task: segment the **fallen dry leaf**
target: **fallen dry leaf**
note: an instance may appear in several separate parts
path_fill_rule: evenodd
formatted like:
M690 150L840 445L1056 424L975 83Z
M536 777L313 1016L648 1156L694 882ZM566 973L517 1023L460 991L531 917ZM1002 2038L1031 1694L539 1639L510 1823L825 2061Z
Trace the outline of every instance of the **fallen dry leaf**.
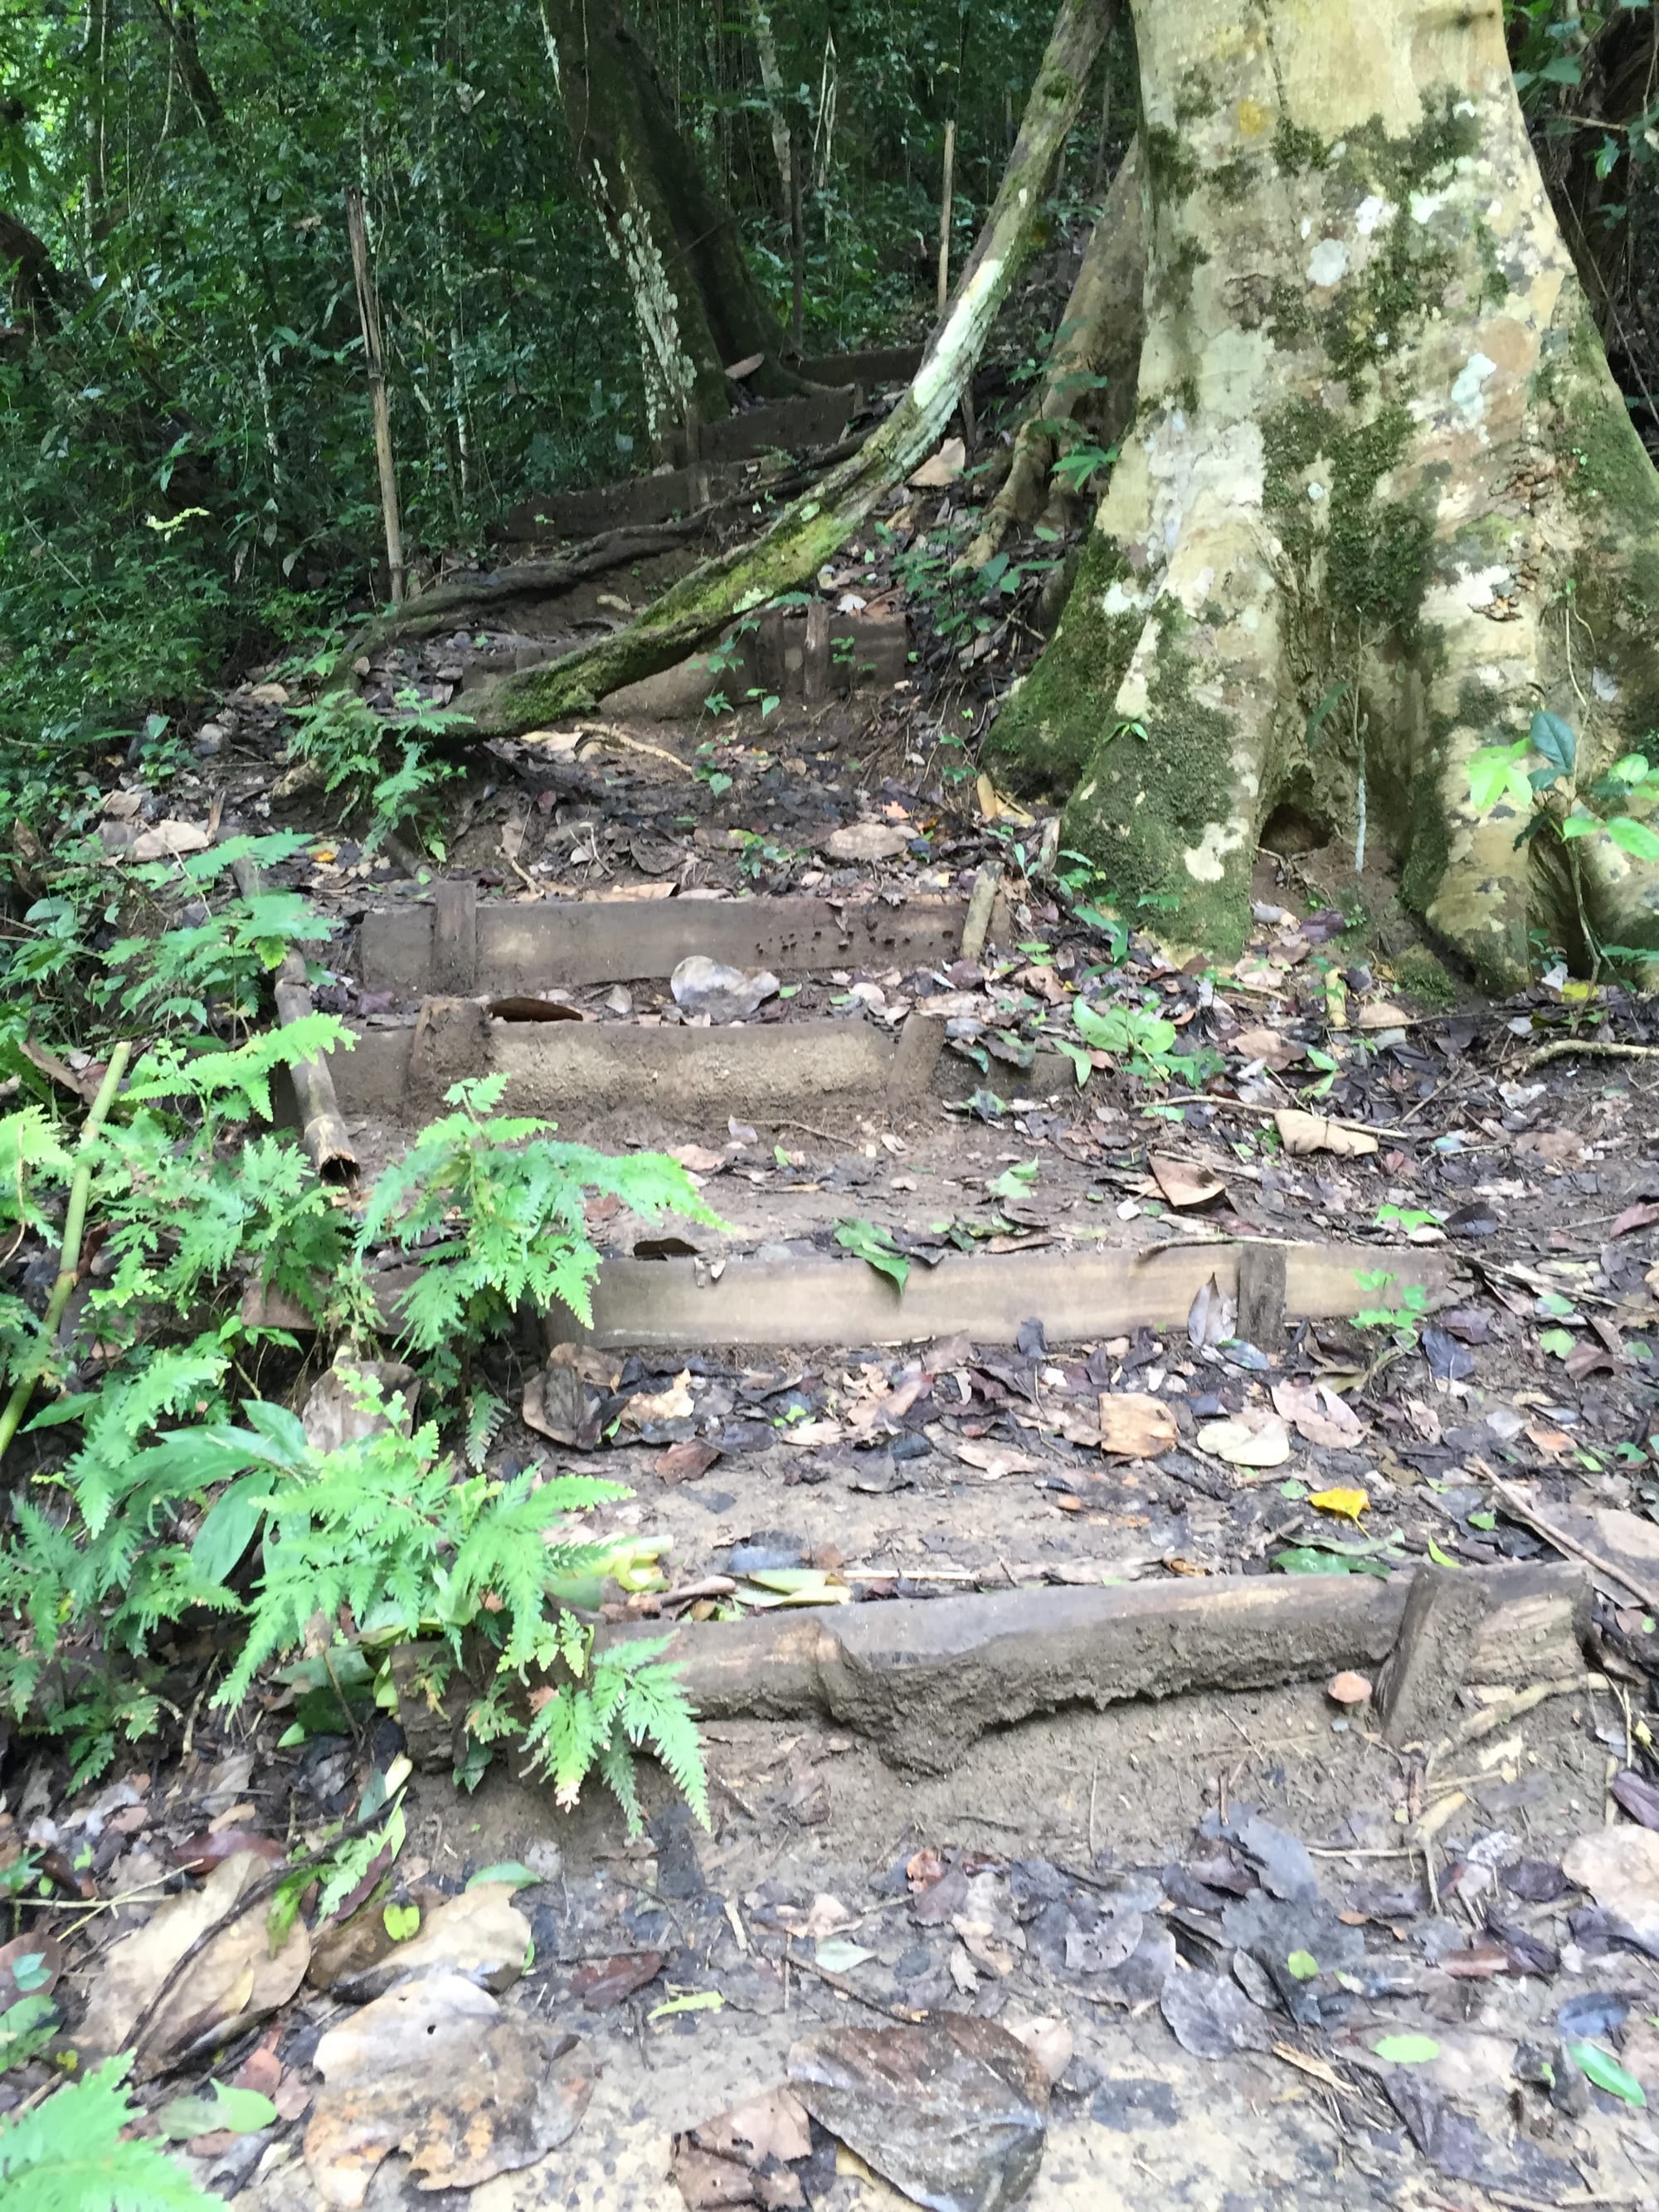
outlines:
M1409 1026L1411 1018L1403 1009L1384 1000L1374 1000L1365 1004L1359 1013L1358 1024L1361 1030L1369 1031Z
M1299 1157L1324 1150L1340 1158L1356 1158L1377 1153L1378 1139L1368 1132L1299 1109L1279 1109L1274 1115L1275 1126L1287 1152Z
M393 1946L385 1954L336 1979L336 1992L356 2002L379 1997L393 1986L416 1976L435 1973L459 1976L498 1994L520 1976L532 1933L529 1922L512 1905L514 1888L511 1883L486 1882L475 1885L428 1912L415 1936Z
M1178 1208L1199 1206L1224 1194L1224 1184L1209 1170L1176 1159L1150 1154L1147 1164L1159 1192L1169 1204Z
M304 2138L304 2158L320 2201L332 2207L361 2207L382 2160L399 2148L407 2154L418 2187L461 2190L534 2163L574 2133L592 2094L595 2069L587 2045L526 2014L505 2014L494 1997L461 1976L435 1973L399 1986L331 2028L318 2043L312 2063L325 2079Z
M906 480L909 487L919 489L945 489L954 483L965 470L967 459L966 446L963 438L953 436L945 440L934 453L920 465Z
M1278 1031L1264 1026L1255 1026L1241 1030L1226 1042L1228 1051L1242 1057L1248 1063L1259 1062L1276 1071L1282 1071L1305 1056L1305 1046Z
M1172 1410L1159 1399L1140 1393L1103 1393L1098 1399L1100 1449L1108 1455L1133 1458L1153 1458L1175 1445L1179 1433Z
M988 1480L997 1480L1009 1474L1035 1472L1043 1465L1043 1461L1007 1445L989 1442L951 1440L951 1448L958 1460L983 1472Z
M1019 2203L1036 2178L1046 2138L1049 2093L1048 2073L1031 2051L994 2021L940 2010L921 2025L878 2030L858 2027L830 2031L793 2045L787 2061L789 2084L812 2117L890 2183L921 2204L937 2208L1002 2208Z
M689 1418L693 1411L694 1403L689 1369L681 1370L667 1389L655 1394L641 1394L630 1398L620 1416L624 1423L641 1425Z
M1361 1487L1332 1487L1311 1493L1308 1502L1316 1508L1336 1516L1348 1518L1357 1523L1370 1504L1369 1494Z
M140 2079L199 2051L231 2040L284 2003L301 1985L310 1959L310 1940L303 1923L296 1920L275 1957L270 1956L264 1911L256 1905L225 1926L191 1960L143 2031L137 2052ZM264 1856L246 1850L225 1860L213 1870L201 1889L166 1900L143 1927L114 1944L105 1958L76 2040L83 2051L102 2057L123 2047L167 1976L197 1939L219 1926L247 1890L270 1871Z
M1255 1468L1269 1468L1284 1463L1291 1456L1291 1446L1288 1428L1283 1419L1265 1408L1248 1407L1233 1416L1206 1424L1198 1430L1196 1440L1200 1448L1235 1465Z
M779 2087L714 2118L673 2141L671 2172L691 2212L712 2212L712 2208L756 2203L775 2212L805 2204L799 2178L789 2171L789 2161L806 2158L811 2153L811 2124L805 2108L787 2089Z
M128 849L125 857L134 863L146 863L169 858L183 857L206 850L212 842L204 827L198 824L166 818L146 831L142 832Z
M582 1963L572 1975L571 1988L587 2010L596 2012L608 2009L648 1984L661 1972L664 1954L652 1950Z
M1287 1380L1273 1383L1270 1393L1275 1410L1291 1425L1306 1442L1334 1449L1346 1449L1364 1437L1365 1426L1337 1392L1323 1382Z

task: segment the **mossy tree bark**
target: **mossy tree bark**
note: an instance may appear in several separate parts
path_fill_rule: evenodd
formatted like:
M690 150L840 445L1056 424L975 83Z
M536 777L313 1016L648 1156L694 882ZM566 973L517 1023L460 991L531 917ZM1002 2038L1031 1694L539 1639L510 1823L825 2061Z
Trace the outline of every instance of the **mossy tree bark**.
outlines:
M1515 848L1523 821L1510 805L1473 805L1468 764L1475 750L1523 734L1540 706L1572 722L1594 765L1640 746L1659 723L1659 481L1628 420L1541 184L1515 95L1498 0L1375 0L1358 9L1333 0L1134 0L1149 201L1146 328L1136 415L1055 639L1002 715L993 740L1006 771L1066 794L1065 842L1095 856L1121 896L1176 895L1181 938L1227 952L1243 939L1258 832L1274 809L1291 802L1351 837L1364 814L1400 860L1405 896L1443 939L1500 987L1525 975L1531 921L1575 944L1574 901L1553 838ZM1599 833L1580 843L1591 926L1607 941L1659 946L1659 874Z
M996 200L907 394L863 446L787 509L760 539L701 565L625 629L600 643L483 688L470 708L476 726L492 734L527 730L561 714L590 710L599 697L692 653L735 619L807 581L868 516L880 499L933 450L961 401L1002 303L1029 254L1034 227L1067 134L1077 118L1103 37L1108 0L1063 0Z
M763 358L751 386L769 398L804 390L802 380L784 365L785 337L747 261L732 210L706 179L694 149L676 128L672 109L652 58L627 21L623 0L542 0L545 41L565 112L576 168L599 212L611 252L625 274L638 329L650 432L661 450L698 424L726 416L732 401L725 368L759 353Z

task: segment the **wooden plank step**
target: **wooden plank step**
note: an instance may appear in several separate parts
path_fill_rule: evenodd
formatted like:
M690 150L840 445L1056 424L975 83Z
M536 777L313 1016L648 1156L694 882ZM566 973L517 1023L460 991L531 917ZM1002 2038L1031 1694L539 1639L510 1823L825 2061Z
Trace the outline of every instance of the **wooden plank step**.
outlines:
M934 1775L950 1771L982 1734L1048 1711L1203 1691L1258 1689L1415 1659L1416 1616L1408 1606L1414 1577L1238 1576L1096 1588L1036 1588L929 1600L900 1600L760 1613L732 1622L682 1623L664 1656L682 1667L682 1684L700 1718L826 1719L871 1739L894 1765ZM1589 1577L1577 1566L1531 1564L1462 1570L1473 1626L1450 1683L1515 1686L1583 1680L1590 1600ZM419 1689L422 1647L409 1644L392 1656L410 1755L428 1765L448 1764L471 1689L460 1680L436 1707ZM638 1636L641 1623L601 1631L601 1641ZM1455 1725L1449 1702L1436 1717L1439 1726Z
M447 878L432 901L369 910L359 928L358 972L364 989L408 994L487 990L493 995L666 978L683 958L697 953L744 969L769 968L782 976L826 973L837 968L935 968L957 957L968 903L956 898L911 898L895 907L876 899L841 903L806 897L479 902L472 883Z
M716 1346L867 1346L923 1341L964 1332L976 1344L1012 1343L1027 1321L1039 1319L1050 1345L1086 1342L1133 1330L1184 1325L1194 1299L1212 1276L1224 1291L1237 1297L1241 1272L1256 1252L1283 1254L1283 1319L1345 1318L1375 1302L1376 1291L1360 1286L1383 1262L1375 1247L1215 1241L1139 1255L1119 1249L1039 1250L996 1255L950 1255L931 1268L913 1262L903 1291L865 1263L835 1259L732 1260L715 1280L694 1261L606 1260L595 1288L591 1330L562 1308L546 1318L550 1341L588 1341L603 1347L696 1348ZM1436 1297L1446 1290L1456 1263L1441 1254L1409 1248L1386 1253L1393 1294L1415 1285Z

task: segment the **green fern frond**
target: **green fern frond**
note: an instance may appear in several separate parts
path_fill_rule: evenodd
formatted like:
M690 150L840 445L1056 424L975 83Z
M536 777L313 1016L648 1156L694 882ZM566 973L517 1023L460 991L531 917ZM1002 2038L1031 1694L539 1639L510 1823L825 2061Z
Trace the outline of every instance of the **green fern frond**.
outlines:
M68 2084L19 2119L0 2120L0 2191L8 2212L226 2212L223 2199L198 2189L185 2170L149 2141L122 2138L121 2130L143 2116L123 2087L133 2060L130 2054L110 2059L79 2082Z

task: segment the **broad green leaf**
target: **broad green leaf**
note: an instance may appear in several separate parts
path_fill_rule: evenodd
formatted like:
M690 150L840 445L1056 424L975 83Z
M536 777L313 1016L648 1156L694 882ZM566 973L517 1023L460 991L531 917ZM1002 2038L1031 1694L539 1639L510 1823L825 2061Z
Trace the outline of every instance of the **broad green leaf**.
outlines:
M1571 1333L1564 1329L1554 1329L1541 1333L1539 1340L1540 1348L1558 1358L1565 1359L1575 1348L1575 1340Z
M517 1862L492 1863L469 1877L465 1886L469 1890L484 1884L497 1883L511 1883L516 1889L533 1886L544 1880L523 1863Z
M161 2132L171 2140L184 2140L222 2130L238 2134L250 2133L274 2124L279 2115L270 2099L255 2092L214 2082L210 2086L213 2093L174 2098L163 2108L160 2116Z
M1419 2033L1401 2033L1381 2037L1371 2047L1375 2055L1389 2063L1408 2065L1425 2064L1439 2056L1441 2046L1433 2037Z
M1469 758L1468 771L1472 803L1484 813L1507 794L1522 811L1531 808L1532 788L1521 763L1528 746L1523 738L1510 745L1479 748Z
M406 1942L417 1932L421 1923L420 1907L413 1904L400 1905L394 1902L386 1904L382 1914L383 1925L393 1943Z
M1542 708L1534 713L1528 733L1528 744L1561 775L1571 778L1576 767L1577 738L1571 726L1562 718Z
M1460 1569L1462 1564L1447 1554L1433 1538L1427 1539L1427 1552L1432 1563L1443 1568Z
M1607 835L1613 842L1633 857L1648 861L1659 860L1659 834L1646 823L1627 815L1614 815L1606 823Z
M839 1222L835 1231L835 1242L892 1280L902 1294L910 1269L910 1261L896 1250L887 1231L866 1219Z
M1582 2073L1595 2086L1637 2108L1645 2108L1648 2100L1642 2085L1620 2062L1595 2044L1583 2039L1566 2041L1565 2051Z
M1039 1163L1035 1159L1030 1162L1012 1165L1005 1172L988 1182L987 1188L988 1195L1006 1200L1018 1200L1028 1195L1037 1177Z
M1298 1981L1311 1980L1318 1975L1320 1969L1316 1959L1310 1954L1304 1950L1296 1950L1289 1954L1285 1962L1288 1972Z

